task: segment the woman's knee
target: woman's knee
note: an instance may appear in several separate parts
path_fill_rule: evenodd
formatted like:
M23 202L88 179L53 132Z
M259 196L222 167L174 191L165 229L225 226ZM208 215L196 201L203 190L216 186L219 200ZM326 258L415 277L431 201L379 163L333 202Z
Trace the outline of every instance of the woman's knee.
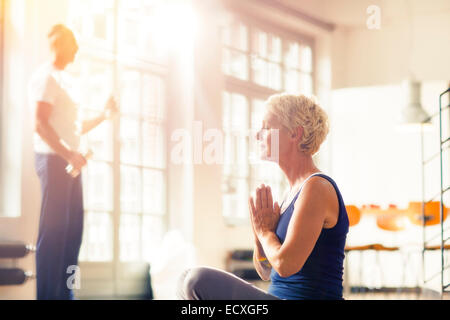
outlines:
M179 298L187 300L195 300L200 299L201 292L204 291L205 286L208 284L211 272L208 268L202 267L196 267L194 268L190 268L184 271L179 278L178 283L177 293Z

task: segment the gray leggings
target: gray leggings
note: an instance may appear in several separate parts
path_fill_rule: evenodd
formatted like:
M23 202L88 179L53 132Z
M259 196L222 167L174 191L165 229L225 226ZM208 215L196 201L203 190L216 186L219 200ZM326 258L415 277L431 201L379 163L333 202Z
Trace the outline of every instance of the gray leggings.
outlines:
M207 267L196 267L184 271L178 280L177 297L182 300L281 300L275 296L271 295L251 284L230 273L215 268Z

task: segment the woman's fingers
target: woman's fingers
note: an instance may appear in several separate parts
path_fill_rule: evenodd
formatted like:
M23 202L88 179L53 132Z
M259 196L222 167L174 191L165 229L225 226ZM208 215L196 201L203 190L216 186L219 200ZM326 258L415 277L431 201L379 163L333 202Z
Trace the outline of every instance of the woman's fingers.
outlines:
M251 215L254 215L256 210L255 207L254 200L253 202L253 197L250 197L249 200L249 208Z
M280 213L280 208L278 202L275 202L274 205L274 214L275 212L278 216Z
M261 186L261 204L262 208L266 208L268 207L267 194L267 188L266 188L263 183Z
M256 191L256 209L261 209L262 207L261 197L262 192L261 188L257 188Z
M252 227L253 231L255 231L254 226L253 220L254 218L254 210L253 208L254 206L252 197L249 197L248 203L249 207L250 216L250 220Z
M250 197L249 200L249 208L251 213L250 218L252 226L252 228L255 234L256 234L256 222L258 218L257 213L256 215L256 210L254 202L253 197Z
M273 200L270 186L267 186L267 204L268 208L273 208Z

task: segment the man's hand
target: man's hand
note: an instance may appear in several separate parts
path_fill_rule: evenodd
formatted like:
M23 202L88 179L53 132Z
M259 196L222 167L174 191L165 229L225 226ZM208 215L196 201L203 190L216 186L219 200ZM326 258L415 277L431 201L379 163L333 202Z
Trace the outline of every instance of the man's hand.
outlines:
M71 151L68 159L67 160L74 168L76 170L81 171L82 167L84 167L87 163L87 161L83 155L77 152L73 151Z
M112 95L111 95L107 102L106 101L105 107L103 113L105 120L112 119L118 112L118 110L117 103Z

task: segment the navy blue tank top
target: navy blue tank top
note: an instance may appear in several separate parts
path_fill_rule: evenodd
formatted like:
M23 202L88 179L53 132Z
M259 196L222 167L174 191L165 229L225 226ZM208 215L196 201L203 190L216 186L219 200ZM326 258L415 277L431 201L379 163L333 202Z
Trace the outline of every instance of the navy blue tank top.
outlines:
M311 253L300 271L288 277L282 278L272 267L271 276L271 283L268 292L282 299L312 299L316 300L327 299L333 299L338 300L343 299L343 264L345 255L344 250L347 235L349 227L349 222L344 202L336 183L329 177L323 174L317 173L305 180L304 185L308 179L314 176L319 176L329 181L335 189L339 204L339 214L337 222L333 228L327 229L323 228L317 241ZM293 213L295 202L301 191L302 186L290 204L281 215L276 230L276 234L282 244L285 240L288 226Z

